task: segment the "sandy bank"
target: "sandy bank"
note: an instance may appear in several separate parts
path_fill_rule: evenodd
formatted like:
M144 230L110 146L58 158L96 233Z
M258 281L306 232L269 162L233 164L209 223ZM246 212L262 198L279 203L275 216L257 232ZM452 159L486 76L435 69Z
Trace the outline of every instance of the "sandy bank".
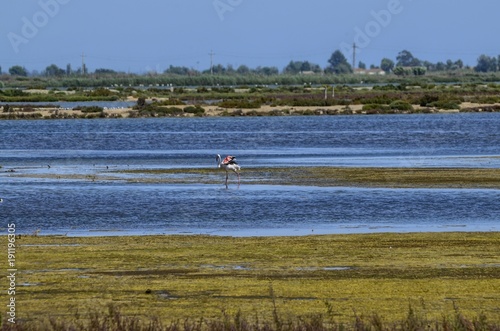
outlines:
M184 111L187 107L193 107L191 105L161 106L166 112L156 111L139 111L132 108L104 108L102 112L87 112L80 110L53 108L15 107L11 106L11 110L7 114L6 112L0 113L0 119L40 119L73 118L113 118L146 117L190 117L201 116L206 117L229 116L284 116L317 115L345 115L356 114L360 115L373 114L379 114L440 113L477 112L496 112L500 111L500 104L461 103L460 109L443 109L424 107L417 105L413 105L413 110L409 111L404 111L392 110L389 112L381 110L363 110L363 105L311 107L309 106L300 107L280 106L274 106L264 105L258 108L247 109L229 108L223 108L213 105L200 105L203 109L203 113L195 113Z

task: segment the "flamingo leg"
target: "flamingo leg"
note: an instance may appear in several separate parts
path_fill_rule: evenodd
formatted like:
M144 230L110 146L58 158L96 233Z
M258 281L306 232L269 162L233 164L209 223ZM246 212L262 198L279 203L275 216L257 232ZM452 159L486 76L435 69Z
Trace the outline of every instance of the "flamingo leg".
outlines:
M226 174L225 185L227 189L228 187L228 173L226 170Z

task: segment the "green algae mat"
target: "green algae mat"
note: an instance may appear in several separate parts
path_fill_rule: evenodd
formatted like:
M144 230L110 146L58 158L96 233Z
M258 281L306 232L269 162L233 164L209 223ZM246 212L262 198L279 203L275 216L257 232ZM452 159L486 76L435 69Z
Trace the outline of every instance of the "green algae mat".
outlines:
M276 168L244 168L241 172L241 184L297 185L304 186L351 186L374 187L409 188L489 188L496 189L500 188L500 169L476 168L412 168L338 167L280 167ZM197 183L212 184L221 182L221 170L210 168L202 168L198 169L139 169L126 171L110 172L101 176L104 180L120 179L119 174L128 174L126 180L131 182L162 183L173 183L177 184L190 183Z
M492 168L425 168L365 167L295 167L253 168L249 167L241 169L241 185L287 185L332 187L341 186L402 188L441 188L500 189L500 169ZM116 181L129 183L168 184L220 184L224 182L224 172L214 167L209 168L154 169L108 170L99 171L91 175L78 173L32 174L11 174L10 177L19 177L38 178L54 180L79 180L96 182L103 181ZM232 172L230 178L230 184L235 183L236 177Z
M459 307L461 312L469 316L485 315L489 320L500 322L500 233L400 233L282 237L154 236L92 237L23 236L16 238L16 319L33 320L44 318L72 318L92 312L105 311L110 303L125 315L169 321L187 318L213 318L224 312L231 314L239 313L262 320L271 319L277 310L281 316L308 316L328 313L339 321L352 320L354 314L366 315L377 314L387 321L402 320L411 306L428 318L439 318ZM7 248L7 237L3 236L3 245Z

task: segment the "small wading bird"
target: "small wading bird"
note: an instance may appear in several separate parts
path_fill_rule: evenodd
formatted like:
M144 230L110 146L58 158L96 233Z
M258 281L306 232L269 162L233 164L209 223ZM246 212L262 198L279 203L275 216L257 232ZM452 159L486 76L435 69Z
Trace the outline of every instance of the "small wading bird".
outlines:
M236 173L238 177L238 186L240 183L240 175L239 173L240 167L235 160L235 156L227 156L223 161L220 155L218 154L216 157L217 165L218 163L218 168L223 168L226 172L226 177L225 181L226 189L228 186L228 175L229 171L232 171Z

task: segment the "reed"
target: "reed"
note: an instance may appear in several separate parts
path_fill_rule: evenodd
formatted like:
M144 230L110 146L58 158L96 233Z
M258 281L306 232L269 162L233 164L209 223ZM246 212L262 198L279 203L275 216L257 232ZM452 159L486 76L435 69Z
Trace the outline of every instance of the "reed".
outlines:
M259 319L259 316L245 316L239 311L234 314L229 314L225 311L221 311L220 316L208 319L204 318L191 318L179 319L169 322L162 322L161 318L156 316L145 319L124 315L115 305L109 305L107 310L90 312L82 316L78 311L73 317L65 318L49 317L34 321L20 321L15 324L5 323L1 326L1 331L86 331L90 330L109 331L373 331L500 331L500 323L490 321L483 315L472 317L465 316L457 306L455 312L434 320L426 318L424 314L410 305L404 319L398 321L388 322L383 317L376 313L366 316L354 313L350 321L342 322L336 320L334 311L329 308L325 313L308 316L285 316L279 313L279 308L275 306L272 313L273 321Z

